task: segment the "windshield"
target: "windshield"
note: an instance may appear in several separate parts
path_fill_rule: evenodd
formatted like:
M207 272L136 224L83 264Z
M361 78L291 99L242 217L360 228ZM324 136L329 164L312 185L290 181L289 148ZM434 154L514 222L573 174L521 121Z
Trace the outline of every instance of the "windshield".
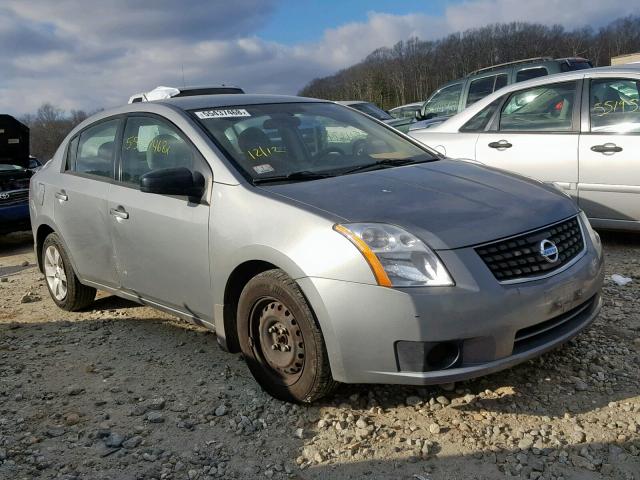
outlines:
M375 105L371 103L356 103L349 105L350 107L360 111L369 115L379 120L383 121L393 119L393 117L389 114Z
M310 179L315 175L332 176L360 171L369 165L388 167L407 163L434 160L436 157L388 128L379 124L368 117L336 104L318 102L314 103L287 103L250 105L198 110L193 113L239 168L254 181L270 178L299 175L293 180L302 180L303 174Z

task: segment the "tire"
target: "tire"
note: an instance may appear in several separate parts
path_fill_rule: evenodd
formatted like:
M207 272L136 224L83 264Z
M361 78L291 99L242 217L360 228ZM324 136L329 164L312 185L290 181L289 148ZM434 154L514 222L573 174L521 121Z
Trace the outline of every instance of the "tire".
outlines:
M45 280L51 297L59 308L69 311L77 311L87 307L94 301L96 294L96 289L81 284L74 272L68 255L57 234L52 232L46 238L43 244L42 251L42 256L43 270L45 274Z
M332 377L327 353L322 334L314 316L298 285L280 269L273 269L261 273L248 282L241 293L237 313L238 335L240 346L251 373L264 390L274 397L284 401L300 403L310 403L332 392L337 384Z

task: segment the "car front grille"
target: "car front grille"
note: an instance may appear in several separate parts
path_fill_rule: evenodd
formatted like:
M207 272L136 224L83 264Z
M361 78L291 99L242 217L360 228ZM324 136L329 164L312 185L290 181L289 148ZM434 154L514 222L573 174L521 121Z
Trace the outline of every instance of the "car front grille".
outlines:
M0 205L4 206L9 205L20 203L27 201L29 196L29 190L13 190L15 191L4 192L0 192Z
M569 219L549 226L513 237L476 247L475 250L485 263L498 281L508 283L529 280L550 274L568 264L584 251L585 245L581 227L577 217ZM541 243L545 240L550 240L557 248L557 260L553 263L541 255Z

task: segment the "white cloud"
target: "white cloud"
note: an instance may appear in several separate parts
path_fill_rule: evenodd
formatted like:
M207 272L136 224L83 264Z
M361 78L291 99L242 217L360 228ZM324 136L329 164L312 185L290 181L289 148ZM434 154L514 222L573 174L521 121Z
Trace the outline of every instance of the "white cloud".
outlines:
M326 30L318 41L304 44L286 45L265 40L252 35L256 25L267 20L275 1L245 0L200 2L189 0L181 3L167 0L132 2L121 0L92 4L74 0L36 1L6 0L0 10L0 43L14 47L0 51L3 73L0 79L0 103L2 110L18 114L35 110L44 100L66 109L91 109L116 105L125 101L131 94L161 85L182 85L182 69L187 84L235 83L252 92L293 94L312 78L330 73L359 61L376 48L415 36L425 39L435 39L451 32L498 22L520 20L549 24L560 23L570 28L594 23L605 24L614 19L638 11L640 0L613 0L587 3L579 0L543 0L524 3L519 0L473 0L451 6L439 17L422 14L395 15L369 12L365 21L350 23Z

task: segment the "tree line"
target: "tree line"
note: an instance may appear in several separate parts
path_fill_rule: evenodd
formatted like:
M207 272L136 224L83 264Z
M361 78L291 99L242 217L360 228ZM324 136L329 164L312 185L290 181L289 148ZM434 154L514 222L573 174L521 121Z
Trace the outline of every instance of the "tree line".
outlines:
M34 156L44 163L52 157L66 135L77 125L95 112L88 113L82 110L72 110L68 112L49 103L43 103L35 113L26 114L18 119L30 128L30 154Z
M630 16L615 20L597 30L590 27L585 27L569 30L559 25L550 26L521 22L490 25L452 34L438 40L426 41L414 38L399 42L392 47L383 47L374 51L359 63L329 76L312 80L298 93L303 96L335 100L364 100L373 102L385 109L417 101L424 101L433 91L446 82L462 77L477 69L497 64L533 57L584 57L591 60L594 66L609 66L611 57L640 51L640 16Z

